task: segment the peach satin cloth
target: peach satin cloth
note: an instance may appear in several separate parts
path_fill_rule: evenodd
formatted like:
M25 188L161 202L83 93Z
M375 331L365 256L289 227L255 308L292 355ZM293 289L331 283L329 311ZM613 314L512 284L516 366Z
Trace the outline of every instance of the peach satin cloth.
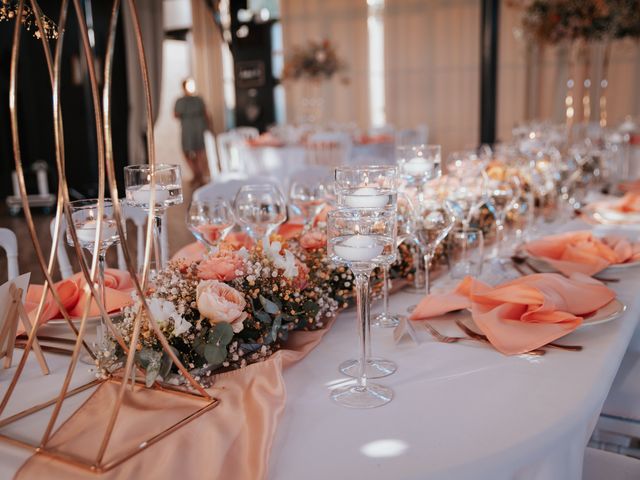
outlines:
M506 355L521 354L538 348L571 332L581 325L584 315L594 312L614 299L616 294L605 286L583 275L577 275L575 279L569 279L557 274L536 274L516 279L495 287L490 286L467 276L453 292L445 294L432 294L423 299L410 316L410 320L423 320L461 309L470 309L475 323L497 350Z
M16 478L24 480L38 478L73 480L90 478L127 480L132 479L162 479L260 480L266 477L271 447L278 423L286 405L286 391L282 370L301 359L317 345L330 326L325 329L313 332L295 332L290 338L285 349L279 351L267 360L242 369L218 375L210 393L221 401L217 407L197 418L111 471L98 476L40 455L33 455L18 471ZM105 459L114 458L129 447L137 444L202 407L204 402L151 391L141 390L131 394L128 389ZM117 384L104 383L53 436L50 443L50 447L94 459L116 394Z
M588 275L593 275L613 264L618 264L640 260L640 244L632 244L626 238L618 236L609 236L601 239L594 236L589 231L580 231L545 237L527 244L522 248L529 254L543 259L559 271L568 276L574 273L582 273Z
M130 294L133 289L133 285L129 273L115 269L105 269L105 284L106 308L108 312L116 311L132 302ZM54 286L65 308L71 317L81 317L85 306L83 289L85 285L83 274L79 273L67 279L57 282ZM33 322L43 289L43 285L31 285L28 290L25 303L26 310ZM41 320L41 324L53 318L63 317L50 291L46 295L44 310ZM96 316L100 314L97 304L93 300L89 312L88 316Z

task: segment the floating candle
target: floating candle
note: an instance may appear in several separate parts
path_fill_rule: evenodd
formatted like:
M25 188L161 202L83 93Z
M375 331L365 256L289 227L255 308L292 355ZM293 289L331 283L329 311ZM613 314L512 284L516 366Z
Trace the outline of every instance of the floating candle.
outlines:
M134 202L141 205L149 205L151 197L151 185L144 185L136 189L131 189L131 197ZM170 196L169 191L161 186L156 186L155 193L155 201L156 205L161 204L169 200Z
M384 249L384 245L378 241L376 237L356 234L339 243L335 244L333 247L335 254L345 261L362 261L360 262L370 261L382 254Z
M414 157L406 162L403 166L403 169L406 174L417 176L427 174L429 170L433 168L433 162L428 160L423 157Z
M76 226L77 235L79 242L86 243L93 243L95 240L97 226L97 222L94 220L89 220L84 223ZM117 236L117 230L115 226L104 221L102 225L101 236L102 241L108 241Z
M356 208L364 208L368 207L373 208L378 208L385 207L389 202L389 194L373 187L363 187L343 195L343 202L345 206Z

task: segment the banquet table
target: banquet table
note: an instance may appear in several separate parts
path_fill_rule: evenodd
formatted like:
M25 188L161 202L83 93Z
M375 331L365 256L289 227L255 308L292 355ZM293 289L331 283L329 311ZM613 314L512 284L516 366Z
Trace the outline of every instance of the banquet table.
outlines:
M373 354L394 360L399 368L394 375L377 381L394 389L395 397L389 405L371 410L351 410L332 404L328 391L346 380L338 373L337 365L356 353L355 310L348 310L341 313L319 345L304 359L284 371L288 401L273 443L268 478L278 480L363 478L372 479L515 479L519 480L580 479L584 449L640 316L640 269L627 269L615 273L621 282L609 285L627 307L626 312L614 321L579 329L559 341L585 347L580 353L551 349L543 356L505 356L484 344L469 342L451 344L437 343L416 325L418 344L406 341L396 345L390 329L373 330ZM29 398L29 403L50 398L60 383L68 357L47 355L53 374L42 378L33 357L29 359L25 380L19 384L17 398ZM0 448L0 478L10 478L31 453L1 443ZM402 312L421 298L417 295L399 291L390 298L392 311ZM582 221L575 220L540 226L539 234L588 228ZM483 273L497 281L517 275L510 266L494 266ZM432 324L445 334L460 334L451 321L434 319ZM73 381L79 384L92 378L87 365L79 364ZM456 283L443 274L434 284L437 291L450 288ZM0 371L0 385L7 386L10 371ZM26 428L35 430L35 419Z

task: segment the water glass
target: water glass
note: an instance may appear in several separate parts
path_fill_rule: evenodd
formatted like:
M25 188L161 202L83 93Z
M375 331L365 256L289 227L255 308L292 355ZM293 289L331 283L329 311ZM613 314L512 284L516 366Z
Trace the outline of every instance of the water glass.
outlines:
M278 188L271 184L257 184L243 186L237 193L234 200L234 209L236 218L240 224L247 228L248 232L256 242L260 241L266 236L270 235L278 226L286 221L287 217L287 209L285 200L282 194Z
M450 231L449 238L448 258L451 278L460 279L469 275L477 278L481 275L484 256L484 242L482 230L475 228L466 228Z
M187 226L196 239L200 242L210 251L220 243L225 238L235 225L235 221L231 207L224 198L219 197L211 200L193 200L188 208L186 219Z

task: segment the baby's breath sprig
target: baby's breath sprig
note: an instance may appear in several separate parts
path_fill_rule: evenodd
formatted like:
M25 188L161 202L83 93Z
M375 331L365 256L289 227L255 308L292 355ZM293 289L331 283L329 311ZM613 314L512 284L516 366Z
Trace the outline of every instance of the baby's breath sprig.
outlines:
M36 16L31 6L24 4L22 14L20 21L26 30L32 32L35 38L40 39L43 34L49 39L58 39L58 34L57 25L48 17L41 12L43 32L40 31L36 20ZM18 15L18 3L14 0L0 0L0 21L10 21L16 19Z

